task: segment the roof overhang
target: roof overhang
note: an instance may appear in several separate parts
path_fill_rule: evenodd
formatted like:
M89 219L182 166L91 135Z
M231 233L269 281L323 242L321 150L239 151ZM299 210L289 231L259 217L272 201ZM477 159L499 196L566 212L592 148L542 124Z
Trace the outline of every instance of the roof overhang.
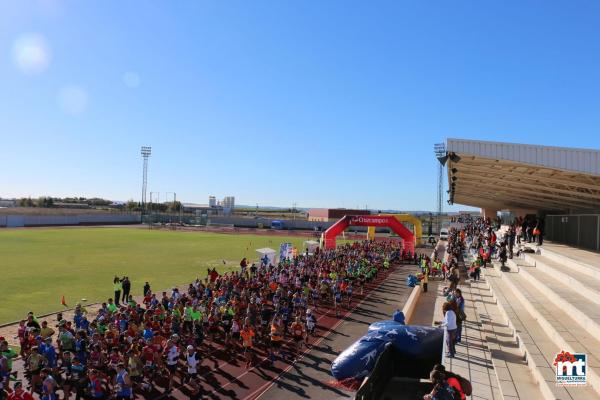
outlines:
M600 211L600 151L594 150L574 149L453 139L448 139L447 146L448 157L447 164L450 200L454 203L484 208L491 208L499 210L516 208L552 211Z

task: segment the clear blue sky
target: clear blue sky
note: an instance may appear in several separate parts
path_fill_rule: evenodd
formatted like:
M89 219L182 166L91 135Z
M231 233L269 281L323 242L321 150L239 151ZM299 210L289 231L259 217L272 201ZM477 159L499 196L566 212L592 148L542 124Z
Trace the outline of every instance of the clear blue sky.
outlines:
M356 207L414 209L435 209L436 165L432 144L454 137L600 149L600 1L504 1L500 2L444 1L93 1L0 1L0 196L81 195L123 200L140 198L141 172L140 145L152 145L148 190L177 192L182 201L206 203L208 195L234 195L240 204Z

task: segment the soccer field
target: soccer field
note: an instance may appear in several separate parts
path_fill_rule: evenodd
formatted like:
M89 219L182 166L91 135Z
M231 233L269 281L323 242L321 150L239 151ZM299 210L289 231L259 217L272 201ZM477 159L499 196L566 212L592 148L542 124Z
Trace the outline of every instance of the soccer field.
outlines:
M131 277L133 295L140 295L145 281L149 281L154 291L189 283L197 277L205 278L207 267L216 267L219 272L238 269L242 256L257 261L256 248L270 247L278 251L281 242L291 242L301 250L305 237L295 237L152 230L133 228L65 228L59 229L36 229L0 230L0 323L11 322L24 317L29 310L38 315L61 310L60 298L63 294L70 307L84 297L90 302L104 301L113 296L112 279L115 275Z

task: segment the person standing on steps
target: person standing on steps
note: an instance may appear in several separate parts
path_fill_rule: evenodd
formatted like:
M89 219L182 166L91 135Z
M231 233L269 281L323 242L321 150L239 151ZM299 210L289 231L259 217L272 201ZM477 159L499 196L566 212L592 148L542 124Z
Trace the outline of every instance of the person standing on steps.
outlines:
M456 304L457 314L457 329L455 342L460 344L462 336L461 335L463 322L466 320L466 315L464 310L465 308L465 301L462 295L462 291L457 288L454 292L454 299Z
M444 319L440 326L445 328L446 332L445 338L446 340L446 357L450 358L454 358L455 354L455 343L457 330L456 315L450 302L445 302L443 305Z

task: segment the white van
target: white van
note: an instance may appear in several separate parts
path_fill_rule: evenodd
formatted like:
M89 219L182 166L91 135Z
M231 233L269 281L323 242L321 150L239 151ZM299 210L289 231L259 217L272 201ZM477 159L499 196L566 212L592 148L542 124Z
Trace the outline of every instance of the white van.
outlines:
M446 228L442 228L440 231L440 240L447 240L448 238L448 229Z

